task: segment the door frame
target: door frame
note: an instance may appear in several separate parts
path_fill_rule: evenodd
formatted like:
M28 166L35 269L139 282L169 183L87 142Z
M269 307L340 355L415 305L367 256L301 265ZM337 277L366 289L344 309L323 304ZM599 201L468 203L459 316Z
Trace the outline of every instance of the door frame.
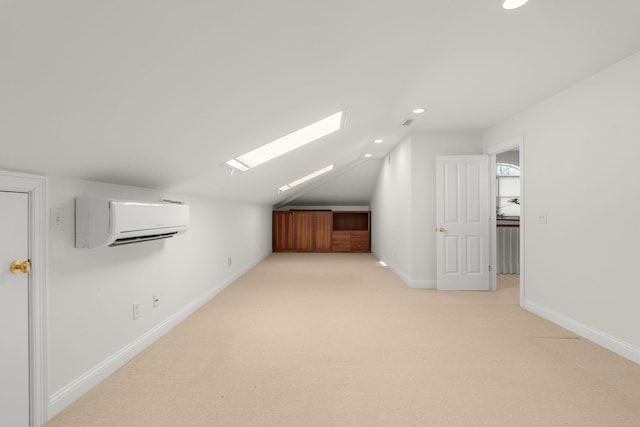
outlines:
M519 239L520 252L519 256L520 268L519 280L520 296L520 306L524 308L525 293L526 289L525 272L525 237L526 233L525 208L525 165L524 161L525 155L525 140L524 135L520 135L497 145L485 149L485 154L490 155L490 164L492 176L495 177L496 171L496 155L500 153L518 148L519 152L520 184L520 202L521 210L520 214ZM490 187L491 237L491 257L492 273L490 277L491 283L491 290L497 290L497 235L496 200L497 194L496 181L494 178Z
M0 191L27 193L29 202L29 256L32 266L29 285L29 334L30 408L30 426L35 427L43 425L48 421L47 358L47 295L48 273L48 242L47 213L48 181L47 177L14 172L0 171Z

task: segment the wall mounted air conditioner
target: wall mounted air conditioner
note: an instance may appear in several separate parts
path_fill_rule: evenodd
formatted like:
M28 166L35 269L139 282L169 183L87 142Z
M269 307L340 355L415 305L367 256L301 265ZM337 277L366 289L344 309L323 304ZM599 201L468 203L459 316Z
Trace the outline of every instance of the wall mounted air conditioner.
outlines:
M186 231L189 221L189 206L178 202L143 202L90 197L76 197L75 203L76 248L95 248L109 246L115 246L173 237Z

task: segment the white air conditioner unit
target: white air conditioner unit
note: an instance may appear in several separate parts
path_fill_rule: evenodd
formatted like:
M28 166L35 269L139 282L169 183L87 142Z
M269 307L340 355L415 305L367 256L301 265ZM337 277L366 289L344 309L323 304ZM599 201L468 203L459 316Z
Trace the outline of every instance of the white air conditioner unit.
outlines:
M144 202L88 197L76 197L76 213L75 217L76 235L75 248L95 248L109 246L115 246L173 237L186 231L189 221L189 206L178 202Z

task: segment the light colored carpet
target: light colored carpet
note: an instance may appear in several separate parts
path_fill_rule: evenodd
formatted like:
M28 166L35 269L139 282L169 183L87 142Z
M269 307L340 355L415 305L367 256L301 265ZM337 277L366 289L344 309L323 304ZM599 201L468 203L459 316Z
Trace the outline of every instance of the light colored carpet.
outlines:
M51 421L48 426L634 426L640 426L640 366L525 311L518 307L517 279L503 277L496 292L442 292L409 288L368 254L277 254L269 257L160 340Z

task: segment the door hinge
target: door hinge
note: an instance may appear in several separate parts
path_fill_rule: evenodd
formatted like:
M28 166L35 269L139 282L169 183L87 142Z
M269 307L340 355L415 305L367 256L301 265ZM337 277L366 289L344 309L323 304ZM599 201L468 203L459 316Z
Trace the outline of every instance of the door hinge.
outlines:
M491 265L489 265L489 271L491 271Z

